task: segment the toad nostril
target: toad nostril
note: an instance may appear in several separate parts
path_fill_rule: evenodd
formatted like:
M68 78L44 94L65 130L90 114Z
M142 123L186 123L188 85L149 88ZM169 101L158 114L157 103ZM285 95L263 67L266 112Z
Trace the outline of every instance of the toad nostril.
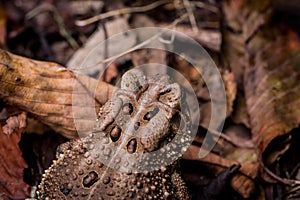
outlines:
M138 80L136 83L136 87L140 90L143 88L140 82Z
M140 122L136 122L134 126L134 129L137 130L138 130L140 126Z

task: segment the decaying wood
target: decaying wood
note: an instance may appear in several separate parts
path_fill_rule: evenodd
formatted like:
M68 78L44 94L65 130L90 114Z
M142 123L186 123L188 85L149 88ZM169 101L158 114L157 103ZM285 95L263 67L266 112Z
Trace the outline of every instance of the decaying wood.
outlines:
M71 138L77 137L77 132L74 123L74 113L72 107L74 103L72 100L73 95L77 95L77 99L80 99L80 95L85 99L88 88L96 88L96 99L95 106L98 107L106 102L110 97L113 91L114 87L104 82L97 82L97 80L81 75L77 75L56 63L37 61L12 54L2 50L0 52L0 97L8 104L14 105L27 112L66 137ZM88 110L90 105L82 104L79 112L82 112L82 118L76 119L84 128L89 129L96 119L92 116L84 116L87 108ZM93 95L95 91L88 91L89 94ZM75 86L84 86L80 88L73 89Z

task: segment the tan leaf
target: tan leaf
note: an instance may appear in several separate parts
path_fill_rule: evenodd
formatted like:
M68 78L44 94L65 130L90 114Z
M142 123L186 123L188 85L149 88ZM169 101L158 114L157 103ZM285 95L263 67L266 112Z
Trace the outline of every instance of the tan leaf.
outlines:
M2 127L3 133L9 135L13 133L16 128L25 128L26 126L26 114L24 113L19 114L21 115L9 117L6 121L6 125Z
M120 33L124 32L130 29L128 24L125 18L116 18L116 19L109 21L105 23L106 32L101 28L97 29L88 39L85 43L84 46L77 50L68 62L67 65L68 68L74 70L78 70L81 74L92 75L100 71L102 71L106 68L106 64L100 63L100 61L106 59L124 52L132 47L136 42L136 36L130 33L125 35ZM124 62L130 55L125 55L118 59L119 62ZM103 42L107 39L106 37L106 33L109 39L107 49ZM119 34L117 37L111 37L116 34ZM113 62L117 62L116 60ZM77 68L80 67L80 69Z
M7 103L16 106L25 111L31 114L45 124L49 126L58 132L69 138L77 137L77 131L74 122L74 109L78 112L76 115L76 123L80 125L80 129L90 131L94 124L95 117L91 116L86 116L87 110L94 106L97 108L109 99L114 89L114 87L106 83L98 81L83 75L76 75L72 72L55 63L37 61L14 55L5 51L0 51L0 97ZM85 101L86 97L90 95L92 99L95 92L95 105L88 105Z

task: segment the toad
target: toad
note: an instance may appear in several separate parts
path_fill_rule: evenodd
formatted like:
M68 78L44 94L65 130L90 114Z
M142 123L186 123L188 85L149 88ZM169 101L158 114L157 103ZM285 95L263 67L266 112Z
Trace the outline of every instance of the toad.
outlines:
M38 199L140 199L190 199L186 186L180 175L178 159L186 149L191 140L189 126L188 114L182 112L181 106L182 102L182 91L178 83L172 83L167 75L158 75L154 77L147 78L141 70L134 68L123 75L119 89L115 91L111 99L100 109L94 130L86 137L68 142L59 147L57 157L50 168L46 170L38 190Z

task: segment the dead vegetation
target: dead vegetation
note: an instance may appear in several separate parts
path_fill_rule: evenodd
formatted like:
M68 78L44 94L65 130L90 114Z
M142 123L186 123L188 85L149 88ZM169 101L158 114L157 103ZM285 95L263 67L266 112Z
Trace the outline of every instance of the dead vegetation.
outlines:
M299 24L288 23L298 8L292 5L293 1L285 5L279 0L274 2L268 1L233 0L223 1L191 1L187 0L165 1L47 1L2 1L0 9L0 44L3 50L0 51L0 87L1 109L0 141L1 163L0 193L3 198L14 199L23 199L30 196L30 190L39 183L42 172L47 168L54 158L55 150L58 145L68 139L78 137L77 131L88 132L94 124L95 116L86 115L88 109L97 109L109 99L117 82L124 72L130 68L149 63L158 63L171 66L185 77L191 85L199 101L200 119L198 132L192 144L183 156L182 173L194 199L213 199L208 194L229 187L234 189L219 192L230 199L299 199L299 152L300 95L299 91L300 73L299 69L300 57ZM139 41L149 42L159 34L155 32L141 32L136 35L129 34L108 43L102 42L116 34L138 27L164 27L182 32L201 44L213 59L222 75L226 92L227 104L227 114L222 134L216 130L208 130L211 114L211 98L205 83L198 72L191 64L177 55L158 49L139 49L144 46ZM207 130L213 135L221 135L213 149L204 159L199 157L200 148ZM93 108L83 101L76 103L78 113L74 113L73 94L77 95L76 99L84 99L88 96L92 97L96 94ZM232 174L215 177L227 169L238 164L242 166ZM155 44L159 47L167 46L172 48L172 37ZM99 71L107 68L105 72L98 78ZM226 178L233 175L231 182ZM77 88L74 94L74 84Z

